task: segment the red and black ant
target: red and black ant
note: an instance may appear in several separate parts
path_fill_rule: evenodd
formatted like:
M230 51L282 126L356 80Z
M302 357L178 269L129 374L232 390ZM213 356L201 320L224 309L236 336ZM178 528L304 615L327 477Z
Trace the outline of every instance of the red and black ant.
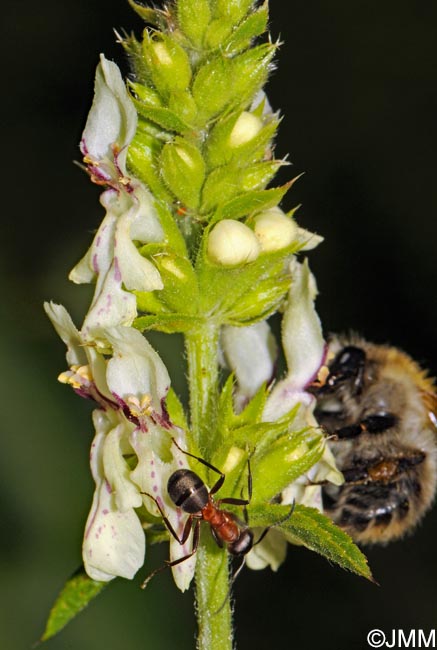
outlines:
M193 530L192 550L184 556L173 561L167 560L165 565L153 571L142 583L141 588L145 588L149 581L158 573L168 567L174 566L187 560L197 552L199 541L201 520L209 523L212 535L217 544L221 549L225 544L229 553L234 556L243 556L243 561L232 578L233 582L245 564L245 557L251 549L263 540L271 528L285 522L291 515L294 508L294 502L286 516L265 529L255 543L254 534L248 525L246 508L244 511L245 523L239 520L234 513L221 508L222 504L236 505L245 507L250 504L252 493L252 478L248 459L248 499L228 497L214 501L213 495L219 491L225 480L225 474L207 461L184 450L173 440L174 445L183 453L193 458L218 474L219 478L209 491L200 477L194 471L187 469L176 470L169 478L167 488L170 497L174 504L189 515L180 538L176 532L164 512L158 500L149 493L143 493L153 499L161 514L165 525L172 536L177 540L180 545L184 545Z

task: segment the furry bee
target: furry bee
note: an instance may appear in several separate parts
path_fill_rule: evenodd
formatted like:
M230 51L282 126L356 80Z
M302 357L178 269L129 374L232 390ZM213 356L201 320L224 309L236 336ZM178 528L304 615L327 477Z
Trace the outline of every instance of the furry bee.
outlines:
M312 388L318 400L314 416L331 437L330 446L346 482L341 486L323 485L323 505L327 515L360 543L385 543L399 538L413 529L432 504L437 489L437 396L433 381L408 355L393 347L372 344L357 336L335 337L330 343L327 366L329 372L325 380Z

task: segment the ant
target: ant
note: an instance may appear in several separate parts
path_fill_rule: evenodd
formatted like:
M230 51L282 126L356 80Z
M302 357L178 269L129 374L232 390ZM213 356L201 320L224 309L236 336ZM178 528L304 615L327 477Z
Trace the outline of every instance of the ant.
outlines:
M243 560L232 579L232 584L245 564L245 557L253 547L259 544L265 537L271 528L280 524L287 520L292 514L294 507L293 503L290 512L283 518L268 527L263 531L258 540L254 543L254 534L248 525L247 512L245 506L249 505L252 495L252 476L248 459L248 499L227 497L214 501L213 495L219 491L225 480L225 474L207 461L184 450L173 440L174 445L183 453L195 459L219 475L218 479L209 492L203 480L193 471L188 469L181 469L176 471L169 477L167 488L170 497L174 504L189 515L180 538L176 532L164 512L158 500L149 493L142 492L153 499L161 514L165 525L170 533L182 547L193 530L192 550L184 556L173 561L167 560L165 565L154 570L144 581L140 587L144 589L152 578L167 567L171 567L186 561L197 552L199 541L201 520L209 523L212 536L217 544L221 549L225 545L229 553L234 556L242 556ZM241 522L232 512L222 509L221 504L244 506L245 523Z

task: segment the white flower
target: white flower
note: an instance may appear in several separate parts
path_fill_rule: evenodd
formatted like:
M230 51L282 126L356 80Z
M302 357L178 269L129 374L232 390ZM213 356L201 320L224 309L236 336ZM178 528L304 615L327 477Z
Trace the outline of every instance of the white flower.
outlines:
M106 413L99 409L94 412L93 416L96 432L91 448L90 458L91 470L96 486L91 508L86 524L83 545L83 557L85 569L92 579L100 581L108 581L117 576L132 579L144 562L145 550L145 534L134 508L141 506L142 500L138 487L129 479L129 471L121 449L127 443L130 430L129 423L117 423L117 417L113 412Z
M107 60L102 53L96 72L93 104L87 119L80 146L82 152L85 157L85 162L89 164L91 173L95 176L96 180L106 183L113 181L126 173L126 162L127 148L134 137L137 125L137 114L134 106L128 94L118 66L114 63Z
M134 509L142 505L144 497L139 492L150 487L146 481L140 480L140 470L153 458L162 465L162 476L157 471L155 483L165 486L169 475L182 460L175 461L177 454L170 452L172 427L165 409L165 401L170 383L167 370L160 358L140 332L132 328L119 326L104 331L104 338L97 341L86 337L77 330L64 307L51 303L44 306L60 337L67 344L67 358L71 368L60 376L61 381L71 384L76 392L85 397L93 399L100 407L93 414L96 433L91 450L91 468L96 486L92 505L86 526L83 547L84 565L89 576L96 580L107 581L116 576L132 578L144 562L145 542L144 530ZM133 472L126 459L137 454L137 466ZM160 461L167 446L168 462ZM187 563L184 575L192 564ZM173 507L173 511L180 517L179 511Z
M138 458L138 463L131 475L132 480L145 492L153 496L157 500L171 525L177 534L181 538L188 515L174 505L169 496L167 490L168 479L174 471L188 466L187 457L172 443L170 447L170 457L166 463L158 452L159 443L154 434L153 428L146 434L137 428L132 434L130 440ZM177 588L184 592L188 588L193 577L196 563L196 553L191 558L171 568ZM170 561L176 560L189 554L192 548L192 535L189 536L185 544L181 545L173 536L169 534L170 546ZM143 495L144 504L149 511L156 516L161 516L159 511L154 502L149 496ZM171 435L183 449L186 445L183 430L174 428Z
M164 234L154 207L152 196L141 182L126 176L126 161L127 149L135 134L137 123L137 115L117 65L102 57L97 68L94 99L81 141L81 149L93 181L110 187L101 195L101 203L106 210L106 214L87 253L71 272L69 278L76 283L96 282L94 297L82 329L85 337L90 338L100 329L122 325L130 325L136 316L136 297L125 290L151 291L163 288L161 277L155 266L138 252L134 242L144 243L163 241Z
M255 394L264 383L268 383L273 379L278 352L276 341L266 320L246 327L223 326L221 333L221 345L226 365L234 372L237 383L235 395L235 406L237 411L241 411L244 406Z

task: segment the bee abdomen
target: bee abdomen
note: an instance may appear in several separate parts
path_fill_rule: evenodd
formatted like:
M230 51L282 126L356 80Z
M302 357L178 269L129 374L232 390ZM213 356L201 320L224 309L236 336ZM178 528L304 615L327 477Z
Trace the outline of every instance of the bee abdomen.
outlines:
M416 477L403 477L388 484L371 483L362 485L345 485L337 489L337 494L329 488L324 489L324 504L327 512L335 522L343 528L357 541L365 543L382 542L392 540L402 536L404 532L421 517L420 499L421 487ZM411 520L406 527L407 519Z

